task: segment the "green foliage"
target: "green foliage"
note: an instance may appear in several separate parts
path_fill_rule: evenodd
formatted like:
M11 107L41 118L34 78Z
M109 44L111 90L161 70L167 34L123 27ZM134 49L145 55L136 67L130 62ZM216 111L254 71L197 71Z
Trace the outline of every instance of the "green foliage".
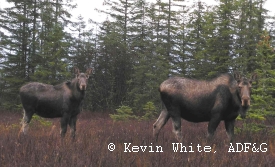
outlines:
M249 132L254 132L252 133L257 132L258 132L262 130L266 129L266 126L262 124L256 123L244 123L242 127L238 128L239 127L235 127L234 132L237 134L239 134L243 132L244 131Z
M32 122L31 120L30 125L35 122L37 122L41 124L43 126L49 127L52 126L52 122L45 119L35 114L34 114L32 118Z
M275 135L275 127L273 127L271 131L271 133L274 137Z
M17 111L22 110L22 104L21 103L17 103L15 104L5 101L1 103L0 102L1 106L0 108L3 109L12 111L11 110Z
M1 77L0 88L1 93L0 98L6 106L16 109L18 104L20 103L18 99L18 92L21 86L25 84L26 82L35 81L53 84L60 83L67 79L69 73L67 67L71 64L68 63L69 57L69 36L67 36L64 30L65 26L69 25L65 22L71 15L66 11L66 7L74 8L68 3L62 3L60 0L54 3L47 1L24 1L10 0L9 3L11 3L9 8L0 9L0 49L1 53L0 68Z
M154 119L156 116L157 115L156 108L153 102L150 101L148 102L144 105L143 109L145 112L145 116L144 114L141 118L141 120L147 120Z
M252 84L256 85L252 91L252 100L253 100L251 108L249 112L249 117L251 118L263 120L266 116L274 114L275 101L274 97L275 95L275 91L274 87L275 83L275 68L272 64L274 63L275 55L274 50L270 45L270 38L267 32L265 31L261 37L261 39L258 44L257 47L257 66L259 67L256 71L258 78L257 82Z
M116 108L117 114L109 114L112 120L113 119L115 121L126 121L132 119L137 119L138 117L133 115L133 113L132 109L128 106L125 106L124 105L120 106L117 110Z

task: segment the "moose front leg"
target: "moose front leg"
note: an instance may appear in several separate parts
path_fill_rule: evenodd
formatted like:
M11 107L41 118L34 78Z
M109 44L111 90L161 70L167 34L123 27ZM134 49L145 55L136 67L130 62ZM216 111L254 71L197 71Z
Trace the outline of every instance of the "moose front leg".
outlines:
M72 139L75 139L76 123L77 119L77 114L76 116L72 116L70 120L69 125L71 129L71 135Z
M211 140L216 130L216 129L218 126L221 120L220 119L217 115L216 117L211 118L211 119L208 124L208 134L207 136L208 140Z
M229 137L229 142L232 143L234 136L234 128L235 120L230 120L232 121L225 120L224 122L228 137Z
M61 132L60 133L62 138L66 136L65 135L67 131L67 126L69 122L69 118L70 119L68 115L66 114L65 113L61 119Z

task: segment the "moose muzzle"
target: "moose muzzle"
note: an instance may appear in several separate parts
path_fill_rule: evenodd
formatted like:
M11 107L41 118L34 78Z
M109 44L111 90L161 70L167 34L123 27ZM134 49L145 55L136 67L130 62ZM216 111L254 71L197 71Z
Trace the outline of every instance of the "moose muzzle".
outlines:
M250 106L250 97L248 96L242 96L241 101L242 101L242 105L243 107L247 107Z

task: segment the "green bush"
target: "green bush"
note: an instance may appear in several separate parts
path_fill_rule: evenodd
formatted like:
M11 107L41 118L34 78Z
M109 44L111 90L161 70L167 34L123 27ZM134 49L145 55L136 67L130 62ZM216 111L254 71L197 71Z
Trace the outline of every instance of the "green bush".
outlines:
M235 128L235 133L240 133L242 131L257 132L262 131L260 130L266 129L266 126L262 124L256 123L245 123L244 122L243 127L240 128L236 127Z
M51 125L52 127L52 122L50 121L48 121L41 117L35 114L34 114L32 118L31 124L32 122L36 122L36 121L40 123L41 125L50 127Z
M145 116L144 114L141 118L141 120L147 120L154 119L156 116L157 115L156 108L153 102L150 101L148 102L144 105L143 109L145 112Z
M113 119L115 121L125 121L131 119L137 119L138 117L133 115L132 107L131 109L129 106L125 106L123 104L120 108L116 109L117 113L118 114L109 114L112 120Z

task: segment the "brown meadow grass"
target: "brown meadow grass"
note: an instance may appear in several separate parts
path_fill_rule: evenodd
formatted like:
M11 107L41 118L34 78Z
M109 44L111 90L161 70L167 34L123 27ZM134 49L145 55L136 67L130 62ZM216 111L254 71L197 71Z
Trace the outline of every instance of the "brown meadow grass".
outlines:
M164 167L171 166L241 166L274 166L275 162L275 138L271 131L267 130L255 133L246 131L236 134L233 146L236 151L235 143L256 143L255 147L259 147L262 143L262 151L256 152L251 151L252 146L245 152L228 152L230 146L224 128L223 121L219 126L212 141L210 142L206 140L207 124L203 123L196 124L182 121L182 130L184 138L183 146L186 146L188 151L191 146L194 152L173 152L172 143L178 143L172 132L171 120L168 122L161 131L159 137L159 141L155 142L152 135L152 126L155 120L149 121L141 121L133 120L125 122L113 122L107 114L83 112L79 116L77 126L76 141L72 141L69 134L70 130L69 128L65 137L62 141L59 134L60 128L59 119L46 119L51 121L53 125L47 126L43 125L38 121L33 121L29 128L28 134L18 136L22 114L17 112L3 112L2 110L0 120L0 166L25 167L36 166L65 167L88 166L86 167L111 166L135 166L139 167L156 166ZM140 148L138 152L129 152L124 143L129 146L130 151L132 146L148 146L144 153ZM198 143L201 147L200 150L205 146L211 146L211 152L202 151L200 153L197 148ZM115 151L109 151L107 145L114 142L115 146ZM163 152L156 152L156 146L161 146ZM237 127L242 127L242 121L237 121ZM150 147L154 152L150 152Z

